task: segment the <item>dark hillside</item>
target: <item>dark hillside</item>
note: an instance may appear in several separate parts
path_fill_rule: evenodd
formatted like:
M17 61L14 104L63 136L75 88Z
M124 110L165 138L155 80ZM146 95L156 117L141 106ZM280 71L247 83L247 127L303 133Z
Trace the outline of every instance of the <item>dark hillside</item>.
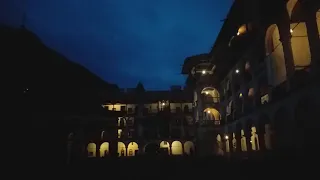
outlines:
M22 96L23 100L33 107L33 111L50 112L84 112L96 109L100 109L100 105L103 101L105 96L112 93L118 89L117 85L110 84L104 81L79 64L70 61L60 54L53 50L45 46L37 36L31 32L25 29L14 29L6 27L0 27L0 41L1 47L0 59L6 75L6 83L8 83L7 89L14 98Z

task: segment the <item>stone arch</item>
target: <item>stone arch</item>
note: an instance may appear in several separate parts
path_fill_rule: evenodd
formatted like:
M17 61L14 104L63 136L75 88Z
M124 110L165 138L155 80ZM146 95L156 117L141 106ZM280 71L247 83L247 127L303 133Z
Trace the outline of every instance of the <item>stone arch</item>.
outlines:
M194 91L193 96L194 102L198 101L198 95L197 91Z
M87 153L88 157L96 157L96 144L94 143L89 143L87 146Z
M183 155L183 150L182 143L179 141L173 141L171 145L172 155Z
M101 134L100 138L101 138L102 141L104 139L105 131L102 131Z
M259 135L258 135L256 126L252 126L251 129L251 135L250 140L251 144L251 148L253 151L257 151L260 150L260 146Z
M118 142L118 154L119 158L121 156L126 156L126 147L124 143L122 142Z
M291 17L293 12L293 10L298 2L298 0L289 0L286 5L287 10L289 17Z
M235 152L237 151L237 143L236 134L234 133L232 133L232 151Z
M135 142L130 142L128 145L127 151L127 155L130 156L134 156L138 153L139 147L137 143Z
M269 26L266 32L265 41L265 47L266 55L268 59L267 63L268 75L269 83L274 86L278 85L285 81L286 79L286 73L285 58L282 43L280 40L280 35L278 26L276 24L272 24L274 25Z
M298 0L289 0L287 4L287 7L288 13L292 23L290 24L291 42L291 46L294 64L296 70L304 70L310 66L311 60L311 54L306 24L304 21L304 16L301 4Z
M256 147L256 143L260 142L255 138L257 137L256 132L257 134L257 129L256 129L254 121L250 118L248 118L245 122L244 132L244 136L246 139L246 147L247 151L255 150L253 146L254 146Z
M230 151L230 136L227 134L226 133L224 137L225 141L225 150L228 154Z
M186 141L184 144L184 150L185 154L190 155L194 155L195 151L195 147L193 142L191 141Z
M169 142L165 141L161 141L160 144L160 149L164 149L164 151L167 151L167 154L170 155L170 146Z
M105 142L101 144L100 147L100 157L104 157L109 155L109 143L107 142Z
M209 96L213 98L213 102L215 103L219 103L220 101L220 96L219 92L216 88L210 87L205 87L201 92L201 94L204 94Z
M244 129L241 129L240 134L241 132L241 150L242 152L246 152L247 150L247 136L246 138Z
M233 108L233 100L230 100L227 106L226 111L226 115L228 116L232 116Z
M207 114L207 119L210 120L220 121L221 119L221 115L219 111L217 109L213 108L207 108L203 111Z
M124 117L118 117L118 126L121 127L126 126L126 122L127 124L126 119L125 117Z
M149 143L145 145L144 150L145 153L151 155L156 155L158 152L160 148L159 144L155 143Z
M291 23L290 25L292 38L291 39L291 45L294 64L296 70L302 70L306 68L310 65L311 61L311 56L310 47L309 43L307 30L306 23L302 22L298 22L300 23Z
M128 120L127 118L126 122L129 126L133 126L135 122L135 118L133 117L128 117Z
M265 114L260 114L259 118L258 119L258 124L260 136L263 136L264 144L261 143L260 145L264 145L264 146L266 150L270 150L272 149L273 139L273 130L270 123L271 123L270 118Z
M220 134L217 134L216 138L217 146L216 150L216 154L219 155L223 156L224 155L223 146L222 139Z

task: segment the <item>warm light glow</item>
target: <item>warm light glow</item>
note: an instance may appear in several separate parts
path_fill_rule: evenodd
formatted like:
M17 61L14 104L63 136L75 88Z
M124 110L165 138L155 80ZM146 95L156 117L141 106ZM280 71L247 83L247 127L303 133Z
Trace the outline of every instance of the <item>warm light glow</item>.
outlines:
M208 114L210 114L210 111L207 111Z
M118 156L126 156L126 147L124 143L122 142L118 142Z
M107 142L105 142L101 144L100 149L100 157L104 157L108 155L109 153L109 143Z
M202 74L206 74L206 71L204 70L203 69Z
M87 149L88 157L96 157L96 144L94 143L90 143L87 145Z
M122 133L122 129L118 129L118 138L121 138Z
M225 138L227 140L230 138L226 135Z
M130 142L128 145L127 152L127 156L135 156L136 155L136 151L140 150L139 149L139 147L137 143L135 142Z
M293 33L293 29L290 29L290 33Z
M239 95L240 99L243 95L241 92Z
M166 105L164 104L166 103L162 103L162 106Z
M235 72L236 73L238 74L240 72L239 69L236 69Z
M192 155L190 154L195 152L195 148L193 142L189 141L186 141L184 144L184 152L188 155Z
M170 144L166 141L162 141L160 144L160 148L166 148L168 152L169 156L170 154Z
M175 141L173 142L172 143L171 147L172 155L183 155L183 150L182 143L179 141Z
M238 36L242 34L245 34L247 31L247 26L250 26L246 24L243 24L238 30L237 34Z
M220 101L219 96L220 96L218 91L213 87L205 87L201 92L201 94L204 94L210 96L208 99L208 100L211 99L214 103L218 103Z
M215 121L217 121L221 120L221 116L219 112L220 111L218 111L214 108L207 108L202 112L210 113L213 117Z

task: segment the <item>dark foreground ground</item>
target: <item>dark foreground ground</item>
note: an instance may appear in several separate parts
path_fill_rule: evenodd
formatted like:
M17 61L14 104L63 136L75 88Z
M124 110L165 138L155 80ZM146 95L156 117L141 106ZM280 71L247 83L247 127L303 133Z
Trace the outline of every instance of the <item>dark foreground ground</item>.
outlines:
M85 161L68 166L68 175L77 176L84 174L88 175L88 173L97 178L128 179L172 179L176 180L181 179L215 179L219 178L230 179L236 179L243 178L250 179L279 178L279 174L283 178L293 178L302 172L305 167L301 164L303 159L295 157L287 156L276 157L278 156L249 159L227 159L219 157L194 158L178 157L145 157L125 158L121 159L117 158L99 159L88 159Z

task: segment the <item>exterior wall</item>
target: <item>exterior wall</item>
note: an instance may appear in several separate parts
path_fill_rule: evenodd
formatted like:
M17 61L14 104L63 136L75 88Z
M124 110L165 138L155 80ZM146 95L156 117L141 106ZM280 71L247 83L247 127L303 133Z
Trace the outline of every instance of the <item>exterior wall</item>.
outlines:
M254 22L239 22L231 18L236 16L237 12L231 12L228 21L234 23L232 27L241 24L237 34L230 39L229 47L240 50L242 55L238 57L237 61L221 82L215 82L200 75L188 74L197 78L197 86L195 90L196 111L193 117L200 122L205 122L206 116L202 116L205 109L209 107L215 107L223 117L220 126L203 123L198 127L197 145L198 151L206 155L210 155L214 153L218 155L235 154L247 155L252 152L284 149L301 152L306 141L306 134L311 134L313 141L315 136L311 131L303 132L302 127L312 129L320 126L314 119L319 98L319 85L318 81L320 70L320 56L319 51L314 49L320 49L319 30L319 3L312 1L301 2L297 0L289 0L287 4L283 1L267 2L274 7L274 12L267 11L264 13L273 13L273 17L258 11L259 7L253 7L256 11L246 14L249 20L252 15L256 15ZM206 83L208 88L211 83L216 85L221 97L221 103L206 103L199 92ZM214 47L219 48L219 56L215 57L215 61L225 61L222 48L217 43ZM251 6L262 4L267 9L267 3L263 1L258 1ZM260 16L268 20L263 24L259 21ZM222 29L222 31L230 31L230 29ZM243 28L243 23L247 26ZM215 68L220 69L219 65ZM225 52L229 53L230 49Z
M103 106L105 107L104 108L110 111L114 110L115 111L121 111L121 107L123 106L125 107L125 111L128 111L129 108L132 108L133 113L138 105L136 104L107 104ZM177 107L179 107L183 113L185 106L189 107L188 108L188 112L192 112L192 104L191 102L189 103L171 103L164 105L170 107L170 112L176 112ZM152 103L144 104L144 107L147 108L149 113L157 113L161 111L162 111L163 107L164 107L161 102L157 103Z
M308 144L305 138L309 137L310 142L316 140L311 130L320 126L316 119L316 110L319 105L320 97L318 93L320 89L320 84L314 84L290 95L284 99L264 106L246 116L242 117L236 121L225 126L215 131L215 136L229 137L221 140L222 144L224 145L221 150L225 153L227 153L227 143L231 148L233 152L253 152L259 150L285 149L294 151L301 149L306 149L305 145ZM245 151L241 151L241 144L236 145L234 149L231 143L226 141L232 138L232 140L241 141L241 139L245 139L244 143L247 147ZM260 148L253 147L253 126L255 129L255 134L257 134L259 143L256 143ZM243 130L245 134L241 135L241 130ZM310 132L303 130L301 129L309 129ZM219 142L213 142L212 145L216 144ZM312 136L307 136L306 134L310 134ZM235 138L233 138L233 134L235 134ZM300 113L304 115L297 115Z
M95 118L97 117L88 117L83 119L79 125L73 124L76 128L71 132L72 136L68 137L67 145L69 161L70 162L77 160L85 159L89 157L105 157L116 156L123 157L140 155L146 153L146 146L151 144L151 146L155 144L161 148L163 145L168 146L168 155L193 155L195 152L195 146L193 138L195 135L192 116L192 103L173 103L165 102L164 106L161 101L157 103L145 104L142 106L148 109L148 113L141 116L132 115L126 112L117 118L111 119L104 119L102 123L96 123ZM169 120L168 126L169 136L168 138L160 137L147 138L144 133L148 132L150 128L152 132L159 133L155 130L163 127L162 122L157 122L157 119L160 119L167 123L165 120ZM130 107L136 107L136 104L108 104L104 106L109 110L121 111L121 106L126 106L125 111ZM165 107L170 107L171 111L170 115L167 117L158 117L154 115L160 111ZM184 106L188 107L188 112L175 114L176 108L180 107L182 112L184 112ZM149 127L149 125L145 125L142 121L148 121L156 124ZM184 119L188 121L186 124L180 121ZM175 134L176 130L180 134ZM169 142L164 144L162 141ZM176 123L178 119L180 123Z

